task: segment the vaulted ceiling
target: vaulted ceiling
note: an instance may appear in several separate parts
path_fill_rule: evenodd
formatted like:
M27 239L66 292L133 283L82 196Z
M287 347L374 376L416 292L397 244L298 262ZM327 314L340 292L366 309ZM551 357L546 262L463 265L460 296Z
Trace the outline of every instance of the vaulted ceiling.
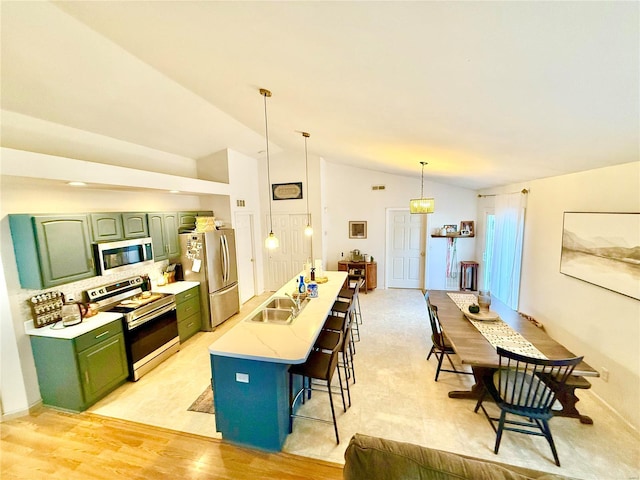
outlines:
M478 189L639 160L640 8L638 2L455 2L451 1L407 2L134 1L2 2L2 73L3 145L24 148L43 139L21 134L16 119L33 118L182 157L199 158L228 147L258 158L264 146L264 103L257 89L266 87L274 94L268 101L270 139L275 149L300 150L304 144L298 131L310 131L309 152L327 160L396 174L420 176L420 161L429 162L424 175L439 182Z

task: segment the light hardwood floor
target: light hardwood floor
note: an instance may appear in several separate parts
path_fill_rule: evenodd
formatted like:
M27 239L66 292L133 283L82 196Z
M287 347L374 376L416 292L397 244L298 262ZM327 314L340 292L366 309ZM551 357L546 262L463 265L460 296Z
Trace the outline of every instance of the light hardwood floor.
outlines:
M98 480L191 479L249 480L262 479L305 480L311 478L321 480L342 479L342 466L326 462L284 453L273 454L235 447L220 440L86 413L76 415L42 407L33 414L3 423L0 462L0 477L4 480L30 479Z

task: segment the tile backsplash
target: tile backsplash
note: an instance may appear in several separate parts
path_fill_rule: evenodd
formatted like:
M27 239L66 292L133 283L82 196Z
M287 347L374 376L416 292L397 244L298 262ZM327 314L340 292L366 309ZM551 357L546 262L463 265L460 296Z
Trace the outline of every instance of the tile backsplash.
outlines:
M148 274L154 286L158 279L162 277L162 273L169 264L168 260L156 262L152 267L147 266L138 268L131 269L125 273L106 276L97 276L71 283L43 290L21 289L16 297L20 307L20 313L24 323L33 320L30 305L30 299L35 295L53 291L61 292L67 297L70 293L78 301L86 301L83 294L85 290L93 288L122 279L145 274Z

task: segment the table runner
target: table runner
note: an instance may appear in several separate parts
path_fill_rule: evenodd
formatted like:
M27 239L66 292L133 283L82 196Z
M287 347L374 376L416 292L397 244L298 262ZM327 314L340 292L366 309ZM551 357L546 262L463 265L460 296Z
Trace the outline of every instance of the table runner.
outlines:
M494 348L498 346L515 353L535 358L547 359L547 357L519 333L514 330L500 318L494 321L479 321L466 317ZM450 299L456 304L463 314L468 311L468 306L472 304L478 304L477 295L464 293L447 293Z

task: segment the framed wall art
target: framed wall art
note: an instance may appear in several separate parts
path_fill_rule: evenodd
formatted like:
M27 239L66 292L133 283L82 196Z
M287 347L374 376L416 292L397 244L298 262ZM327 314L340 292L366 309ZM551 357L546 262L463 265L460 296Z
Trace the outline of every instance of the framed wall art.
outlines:
M280 200L303 199L302 182L294 182L292 183L272 184L272 196L273 200Z
M561 273L618 293L640 300L640 213L569 212L564 212L560 269Z
M367 221L349 221L349 238L354 239L367 239Z

